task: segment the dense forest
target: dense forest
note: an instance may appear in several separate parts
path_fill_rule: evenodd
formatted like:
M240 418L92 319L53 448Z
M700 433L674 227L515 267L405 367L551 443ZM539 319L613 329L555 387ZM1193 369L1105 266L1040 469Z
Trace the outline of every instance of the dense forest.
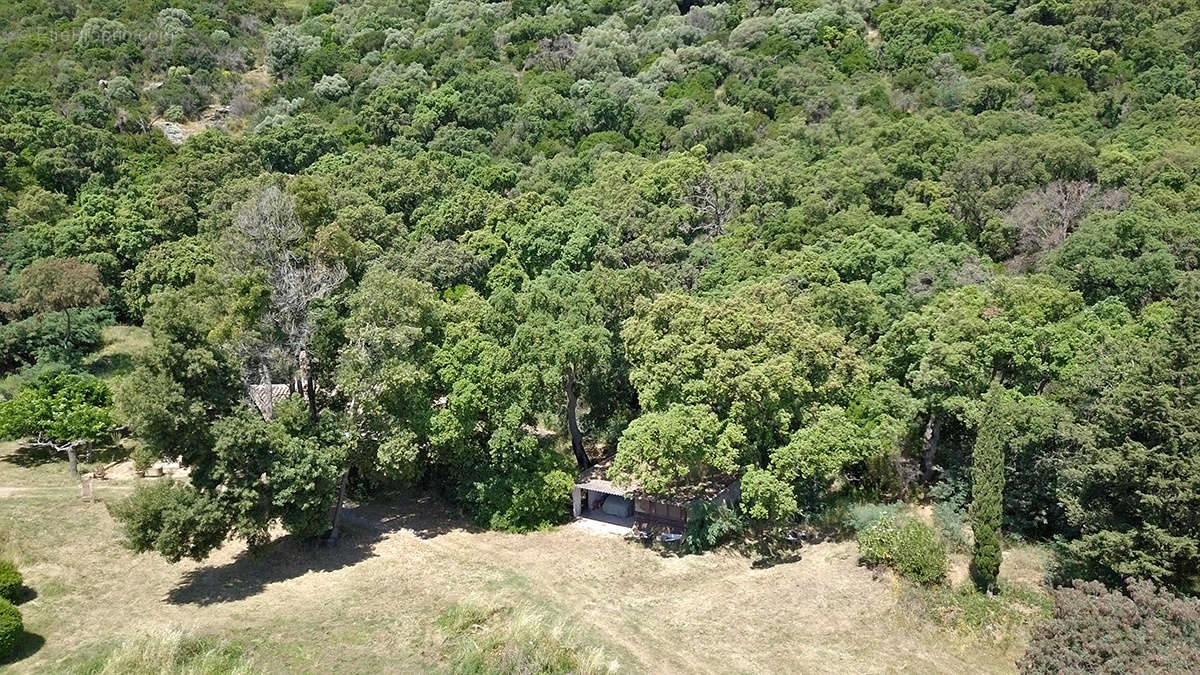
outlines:
M14 0L0 4L0 169L3 431L69 453L128 433L139 465L180 456L191 480L144 487L113 509L135 550L200 559L231 538L263 546L276 524L299 536L336 536L340 503L415 487L439 492L484 527L522 532L569 518L568 492L579 470L614 452L610 475L665 494L717 475L741 478L740 511L697 516L702 544L830 521L854 503L928 500L940 521L972 523L979 587L1007 538L1050 542L1058 553L1057 575L1120 587L1132 576L1187 594L1200 591L1200 8L1194 0L901 0L549 0L129 1ZM109 324L145 326L154 341L113 389L79 367ZM292 395L251 399L276 384Z

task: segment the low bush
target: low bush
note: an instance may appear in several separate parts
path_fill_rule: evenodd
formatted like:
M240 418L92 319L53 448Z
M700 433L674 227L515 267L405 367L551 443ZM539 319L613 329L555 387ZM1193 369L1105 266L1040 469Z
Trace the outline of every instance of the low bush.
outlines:
M6 659L13 654L24 629L20 611L8 600L0 599L0 659Z
M23 586L23 580L22 576L14 564L8 561L0 560L0 599L16 602Z
M845 526L854 532L858 533L868 529L884 519L898 517L904 512L904 506L900 504L884 504L867 503L851 506L845 517Z
M565 522L569 515L567 507L570 490L574 483L573 476L562 470L555 469L542 474L518 470L490 477L476 485L475 519L481 524L496 530L517 532L537 530Z
M931 528L918 521L897 516L887 516L859 532L857 539L860 561L872 565L887 565L914 583L925 585L937 583L944 579L947 569L947 560L945 547Z
M683 542L683 551L690 553L699 553L727 543L743 532L745 528L745 521L739 512L723 504L712 504L701 500L693 503L689 511L685 536Z
M951 549L956 552L965 553L971 550L973 543L965 512L952 503L946 502L940 502L933 505L933 520L940 533Z
M140 471L144 471L149 468L160 458L158 452L148 444L144 443L139 443L130 453L130 457L136 470Z
M933 509L933 522L952 550L961 553L971 552L973 540L967 521L967 506L970 500L970 481L959 472L949 472L937 483L930 488L929 495L934 502Z
M1172 673L1194 672L1200 661L1200 599L1178 597L1164 589L1157 588L1150 582L1129 579L1125 593L1111 591L1098 582L1075 581L1071 587L1060 588L1054 592L1055 606L1052 617L1035 630L1029 649L1019 665L1023 673L1097 672L1110 673L1137 672Z

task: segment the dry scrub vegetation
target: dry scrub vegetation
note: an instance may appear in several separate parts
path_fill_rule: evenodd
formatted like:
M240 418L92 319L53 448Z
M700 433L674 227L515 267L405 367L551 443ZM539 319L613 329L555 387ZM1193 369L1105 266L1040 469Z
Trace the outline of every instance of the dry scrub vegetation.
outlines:
M409 498L352 509L344 541L335 549L314 548L284 535L264 559L249 558L240 545L228 545L206 562L171 565L152 555L133 556L119 546L117 529L101 502L124 495L121 484L98 487L98 503L82 503L64 476L57 490L48 485L59 465L22 468L0 456L0 486L16 486L35 475L43 488L0 495L0 555L16 561L37 596L22 606L29 635L12 672L227 672L238 667L270 672L536 672L540 669L577 672L998 672L1011 671L1024 648L1025 630L973 631L920 618L925 609L896 579L858 566L853 542L807 546L802 562L754 570L744 558L722 553L676 558L573 527L525 535L474 531L434 498ZM1008 578L1030 575L1036 556L1014 555L1021 568L1005 569Z

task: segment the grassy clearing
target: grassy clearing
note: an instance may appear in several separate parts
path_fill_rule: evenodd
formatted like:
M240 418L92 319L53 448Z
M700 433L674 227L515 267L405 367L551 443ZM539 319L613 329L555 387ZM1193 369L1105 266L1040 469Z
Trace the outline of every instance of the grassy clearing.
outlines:
M1025 624L1000 624L1003 638L930 620L924 603L911 601L904 583L859 566L853 542L807 546L800 562L756 570L741 556L723 553L677 558L571 527L525 535L475 531L434 498L414 498L351 509L343 542L335 549L316 548L284 535L265 559L250 558L240 545L230 544L204 563L169 564L150 555L134 556L119 547L117 530L102 503L81 503L73 490L48 489L0 496L0 554L17 562L36 596L21 606L30 636L19 660L5 667L12 672L99 672L173 653L194 659L162 672L218 672L250 663L256 672L509 672L564 669L574 672L937 672L1010 672L1025 646ZM1037 576L1032 555L1006 558L1005 577L1014 581ZM99 501L118 499L128 486L104 484L97 488ZM0 460L0 486L22 474Z
M88 372L110 382L130 372L133 368L134 357L151 346L151 338L148 331L138 326L115 325L106 327L103 331L103 345L100 350L86 357L82 365Z

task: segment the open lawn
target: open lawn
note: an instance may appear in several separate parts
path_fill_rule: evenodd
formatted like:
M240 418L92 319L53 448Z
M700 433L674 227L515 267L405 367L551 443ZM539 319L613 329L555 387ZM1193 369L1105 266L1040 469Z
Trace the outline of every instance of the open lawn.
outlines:
M4 668L13 672L88 672L114 650L156 645L163 635L186 635L220 647L211 673L246 660L254 672L475 672L479 650L507 654L512 644L544 639L587 656L591 672L1007 672L1023 649L1024 631L968 631L932 622L925 607L896 578L857 566L853 542L812 544L798 563L753 570L746 559L728 552L676 558L573 526L525 536L476 531L432 497L410 497L353 508L340 546L319 549L283 536L264 559L249 558L240 544L230 544L205 563L170 564L150 555L134 556L119 547L117 528L101 502L121 498L129 484L102 484L95 503L83 503L64 474L39 465L37 473L0 458L0 487L19 488L32 476L40 488L0 491L0 556L15 559L35 595L21 606L29 634L19 659ZM1006 575L1029 576L1038 556L1016 554Z

